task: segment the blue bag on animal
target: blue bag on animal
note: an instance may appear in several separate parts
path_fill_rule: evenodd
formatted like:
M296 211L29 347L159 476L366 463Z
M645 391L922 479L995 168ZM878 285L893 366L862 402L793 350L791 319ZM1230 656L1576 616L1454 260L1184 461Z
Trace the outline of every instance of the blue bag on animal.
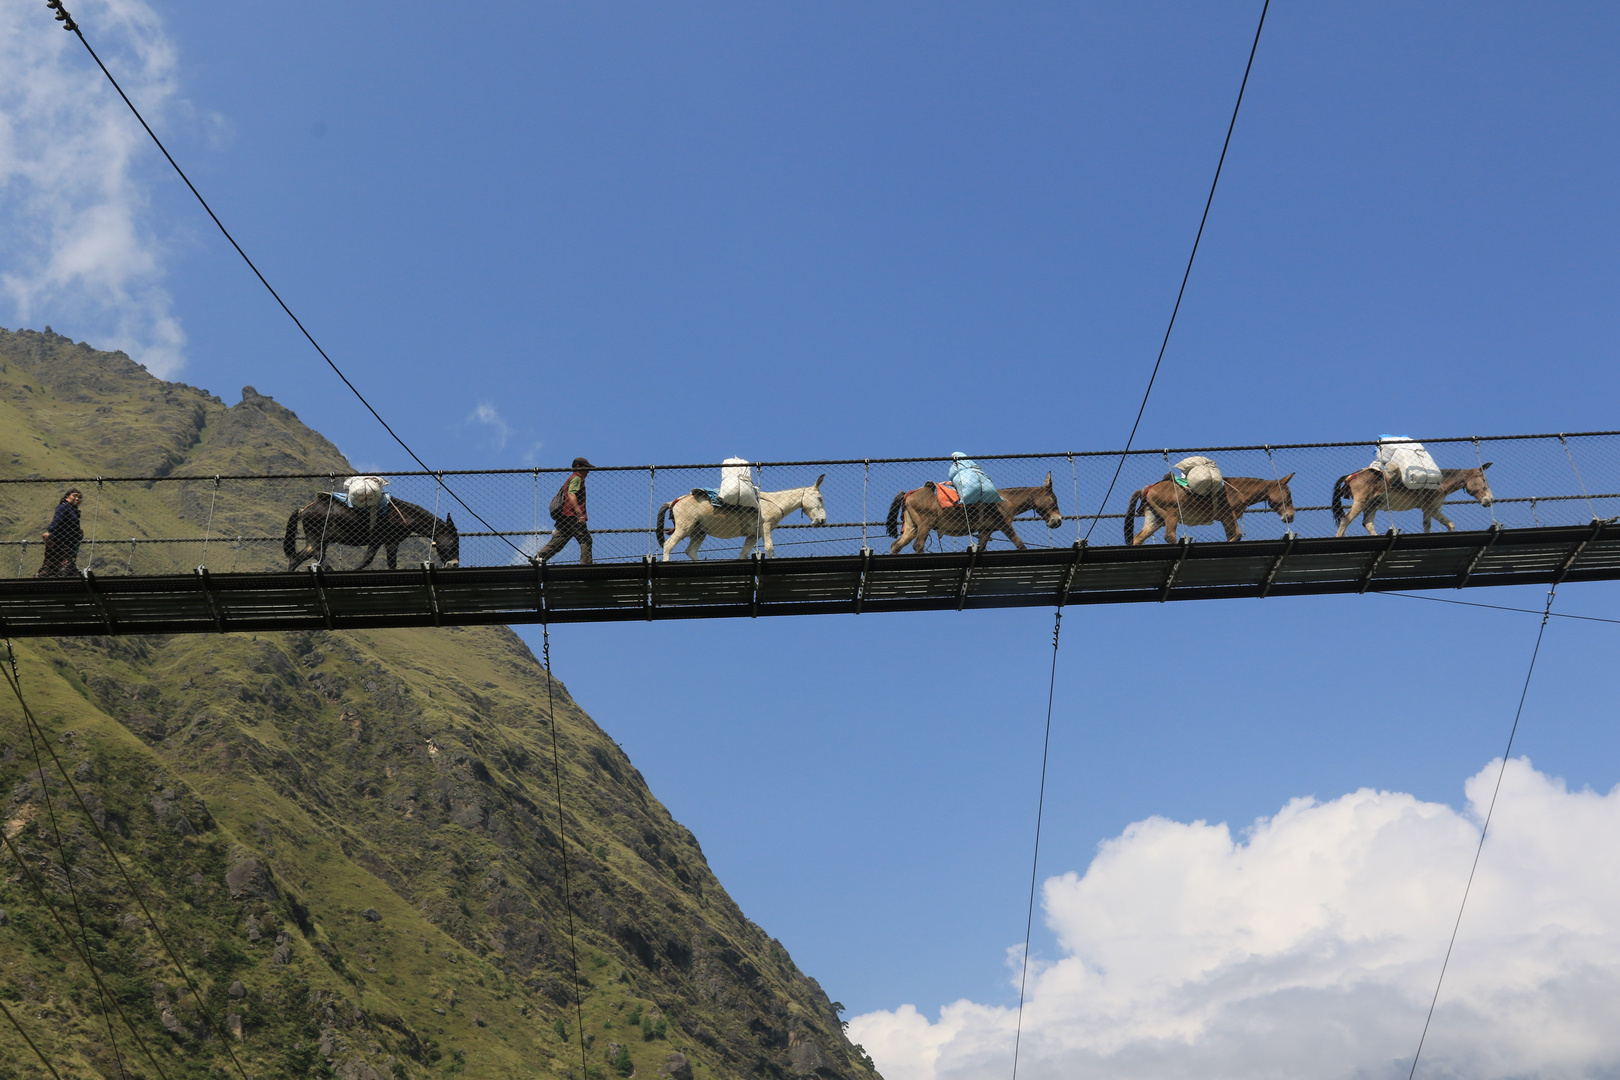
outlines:
M950 469L950 479L956 488L963 504L977 504L998 502L1002 499L992 482L979 466L960 452L952 453L953 462Z

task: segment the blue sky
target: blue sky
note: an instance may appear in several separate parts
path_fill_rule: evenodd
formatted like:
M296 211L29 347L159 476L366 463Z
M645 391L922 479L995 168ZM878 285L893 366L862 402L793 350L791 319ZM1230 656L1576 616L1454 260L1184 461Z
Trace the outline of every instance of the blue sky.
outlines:
M1104 449L1123 443L1173 303L1259 13L1256 4L794 5L234 4L124 0L75 8L92 39L151 107L162 135L245 247L339 363L427 460L443 468L681 461ZM1200 254L1140 437L1144 446L1616 428L1618 16L1602 4L1273 6ZM1003 951L1022 940L1051 627L1050 613L1021 612L564 628L553 641L558 673L696 835L735 898L852 1012L1015 1002ZM1042 875L1085 871L1098 845L1149 816L1247 825L1303 795L1329 801L1365 786L1462 807L1464 782L1500 751L1537 624L1533 617L1372 596L1071 610L1059 664ZM278 398L364 465L407 464L238 263L155 153L126 137L107 93L42 9L7 3L11 45L73 108L0 77L0 106L15 123L0 164L0 324L42 326L130 353L233 402L243 384ZM1606 671L1620 627L1560 621L1551 628L1518 746L1542 773L1605 792L1620 780ZM46 177L114 221L94 274L63 261L64 217L40 192ZM1582 585L1559 595L1562 610L1615 615L1614 588ZM1469 598L1539 607L1541 594L1524 590ZM1064 946L1041 931L1035 952L1054 957Z

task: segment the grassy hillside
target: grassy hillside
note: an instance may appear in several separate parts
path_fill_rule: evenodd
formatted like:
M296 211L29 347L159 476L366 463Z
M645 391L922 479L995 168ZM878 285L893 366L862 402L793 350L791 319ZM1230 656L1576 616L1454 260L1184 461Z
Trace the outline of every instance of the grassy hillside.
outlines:
M412 1077L581 1077L581 1032L589 1077L875 1077L817 984L735 906L708 868L696 839L668 815L631 763L507 629L36 640L16 646L22 687L71 785L30 737L14 699L0 707L0 821L28 871L0 850L0 998L65 1077ZM248 390L237 406L50 333L0 331L0 477L348 469L337 449L281 406ZM0 528L16 538L37 530L58 493L54 487L1 485ZM120 490L153 529L194 521L198 507L145 490ZM0 1078L47 1076L11 1025L0 1019ZM150 1053L116 1020L110 1037L95 984L69 940L76 937ZM95 820L150 908L150 921L103 849ZM276 511L242 506L232 527L271 529ZM559 827L552 721L565 804ZM197 986L194 995L162 944L160 932ZM563 892L564 858L571 884L573 942Z

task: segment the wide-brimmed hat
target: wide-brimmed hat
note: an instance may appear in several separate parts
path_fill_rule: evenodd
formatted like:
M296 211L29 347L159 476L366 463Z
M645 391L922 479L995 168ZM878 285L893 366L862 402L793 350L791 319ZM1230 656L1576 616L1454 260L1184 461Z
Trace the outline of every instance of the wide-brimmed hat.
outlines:
M571 467L575 469L590 469L595 467L584 457L582 456L574 459Z

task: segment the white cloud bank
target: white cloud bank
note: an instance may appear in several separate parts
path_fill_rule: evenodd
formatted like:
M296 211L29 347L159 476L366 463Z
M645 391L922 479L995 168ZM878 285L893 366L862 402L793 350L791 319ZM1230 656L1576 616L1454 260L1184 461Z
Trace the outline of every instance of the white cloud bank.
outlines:
M1021 1080L1096 1078L1406 1078L1478 839L1478 825L1497 777L1498 761L1467 781L1468 814L1404 794L1362 790L1323 804L1300 798L1235 841L1227 826L1148 819L1105 844L1083 877L1069 873L1044 882L1043 909L1061 957L1032 970L1018 1071ZM1510 764L1419 1070L1421 1077L1589 1077L1620 1074L1620 786L1606 795L1575 791L1517 758ZM868 1049L886 1080L1001 1080L1010 1074L1015 1011L962 1000L947 1006L933 1022L909 1006L857 1016L849 1035Z
M158 376L168 376L183 366L185 337L164 285L163 249L145 225L147 202L132 169L137 157L157 153L75 36L62 30L42 1L0 3L0 296L14 325L53 324L104 347L123 349ZM154 12L138 0L81 0L70 8L133 100L155 126L175 101L175 53Z

